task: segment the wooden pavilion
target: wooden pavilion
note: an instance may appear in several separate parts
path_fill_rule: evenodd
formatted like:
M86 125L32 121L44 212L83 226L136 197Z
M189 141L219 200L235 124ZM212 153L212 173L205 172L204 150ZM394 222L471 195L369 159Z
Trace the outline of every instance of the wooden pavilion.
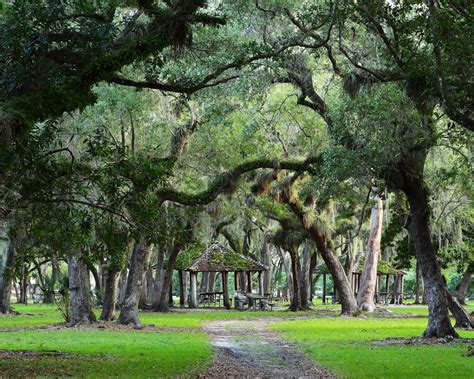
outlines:
M228 309L232 306L229 295L229 284L228 274L233 272L235 289L243 288L238 281L244 272L246 280L245 287L248 293L252 293L252 274L258 272L259 293L263 295L263 272L269 269L267 267L249 257L238 254L215 241L204 250L194 249L185 253L176 267L179 273L180 297L180 303L183 307L185 303L186 285L185 273L189 271L190 283L190 288L188 302L189 308L197 308L199 303L199 295L206 295L198 293L198 287L197 283L198 273L221 273L222 291L209 293L207 295L217 294L223 294L223 305Z
M404 276L406 272L395 268L383 260L379 260L377 267L377 277L374 300L376 304L402 304L404 295ZM361 277L365 262L365 257L360 257L357 263L354 267L351 274L350 281L355 296L357 296L359 290ZM327 300L327 281L326 275L331 275L325 264L321 264L315 271L323 277L323 290L322 299L324 305ZM333 288L332 303L337 302L337 292L334 286Z

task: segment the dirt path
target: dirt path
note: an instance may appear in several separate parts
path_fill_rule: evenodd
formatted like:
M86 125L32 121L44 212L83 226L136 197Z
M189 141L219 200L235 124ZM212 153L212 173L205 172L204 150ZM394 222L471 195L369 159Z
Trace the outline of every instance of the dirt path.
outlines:
M208 323L203 329L211 336L211 342L217 353L213 364L203 376L205 378L220 378L224 377L231 378L335 378L335 376L296 349L294 345L283 340L278 333L268 329L268 320L220 320Z

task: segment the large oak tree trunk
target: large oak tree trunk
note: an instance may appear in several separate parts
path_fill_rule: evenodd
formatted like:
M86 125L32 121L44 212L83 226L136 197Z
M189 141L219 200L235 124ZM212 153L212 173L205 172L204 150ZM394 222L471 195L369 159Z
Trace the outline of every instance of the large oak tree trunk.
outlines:
M105 271L104 295L103 296L103 306L102 311L100 316L100 320L107 321L111 321L115 319L115 309L117 294L118 285L118 281L120 274L120 270L115 269L109 269Z
M92 305L90 291L89 269L83 259L81 251L76 251L67 258L68 267L68 278L70 294L71 314L71 318L70 325L73 326L85 323L91 323L96 321L96 318L92 310Z
M5 314L10 313L11 309L10 303L11 299L11 291L12 281L13 267L15 255L15 244L11 239L8 248L6 258L4 262L3 269L0 276L0 312Z
M374 195L376 203L371 210L371 222L368 246L364 267L361 278L360 286L357 298L358 305L363 311L373 312L375 309L374 297L377 280L377 268L381 247L382 222L383 216L383 203L381 199L378 195Z
M472 273L468 268L463 275L459 288L457 298L460 304L464 305L465 304L465 300L467 296L467 293L470 281L471 281Z
M442 337L451 336L458 337L458 335L452 326L449 319L446 291L444 282L432 242L429 227L429 208L427 200L427 195L422 180L413 176L406 175L405 180L405 185L403 189L407 197L410 206L409 221L407 228L411 238L415 246L416 257L421 269L429 312L428 325L423 334L424 337Z
M136 242L133 249L130 262L124 301L119 316L119 323L124 324L133 324L137 328L141 328L141 324L138 315L138 306L145 273L150 251L150 246L145 236L144 235L140 235L139 241Z

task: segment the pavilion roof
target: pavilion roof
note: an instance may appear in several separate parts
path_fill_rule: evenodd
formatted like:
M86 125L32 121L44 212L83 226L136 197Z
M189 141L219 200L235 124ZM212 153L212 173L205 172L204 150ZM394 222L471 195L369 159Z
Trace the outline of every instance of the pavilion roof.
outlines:
M198 255L198 250L195 249L188 253L189 257L183 256L177 264L177 269L186 271L201 272L221 272L256 271L266 271L268 268L264 265L249 257L236 253L216 241L208 246L205 250Z

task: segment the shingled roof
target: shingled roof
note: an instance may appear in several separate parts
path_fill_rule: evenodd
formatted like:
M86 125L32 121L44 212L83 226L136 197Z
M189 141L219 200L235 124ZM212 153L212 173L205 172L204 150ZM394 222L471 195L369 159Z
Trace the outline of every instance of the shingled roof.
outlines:
M219 243L215 242L208 246L205 251L188 265L184 267L178 268L186 271L203 272L218 272L253 271L266 271L268 268L262 264L254 260L249 257L238 254L232 251Z

